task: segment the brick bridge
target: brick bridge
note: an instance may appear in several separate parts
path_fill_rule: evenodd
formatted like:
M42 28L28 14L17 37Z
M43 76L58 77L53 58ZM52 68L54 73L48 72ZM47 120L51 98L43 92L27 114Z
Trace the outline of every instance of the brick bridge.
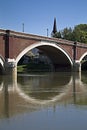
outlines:
M37 48L45 52L46 54L51 60L54 66L55 70L57 70L59 66L60 67L68 68L72 70L73 69L76 71L80 71L81 69L81 62L87 54L87 45L76 42L60 39L55 38L51 38L47 37L34 35L30 34L22 33L9 30L0 30L0 70L1 70L0 72L6 73L13 72L17 72L17 64L22 57L24 55L29 51L34 48Z

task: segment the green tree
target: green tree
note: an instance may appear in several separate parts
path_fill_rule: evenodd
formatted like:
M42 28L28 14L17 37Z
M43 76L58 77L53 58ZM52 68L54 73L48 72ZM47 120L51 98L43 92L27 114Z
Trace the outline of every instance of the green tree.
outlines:
M87 24L80 24L76 26L75 26L73 31L74 39L75 40L79 42L87 43Z
M53 37L66 39L67 40L76 41L84 43L87 43L87 24L78 24L80 25L76 25L73 29L70 27L71 28L67 28L67 27L62 30L63 31L56 32L53 36Z
M58 38L63 38L61 36L61 32L59 31L60 32L55 32L57 33L53 34L53 37Z
M73 31L72 28L66 28L68 27L64 28L64 30L62 32L62 38L67 40L71 40L73 35L72 34Z

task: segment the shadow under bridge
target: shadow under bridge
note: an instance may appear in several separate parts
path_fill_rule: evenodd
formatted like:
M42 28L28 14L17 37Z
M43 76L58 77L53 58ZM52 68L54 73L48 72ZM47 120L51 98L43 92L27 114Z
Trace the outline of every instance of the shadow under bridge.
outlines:
M67 53L66 55L66 52L60 48L52 46L42 45L43 46L38 46L37 48L45 53L46 56L49 57L49 58L51 62L50 65L51 63L53 67L53 71L70 71L72 67L72 64L70 59L68 55Z

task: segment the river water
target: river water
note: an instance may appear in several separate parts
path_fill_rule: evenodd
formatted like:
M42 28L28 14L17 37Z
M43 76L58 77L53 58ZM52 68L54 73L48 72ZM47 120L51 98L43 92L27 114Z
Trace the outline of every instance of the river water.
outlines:
M77 73L62 72L58 73L54 73L46 73L20 74L16 77L18 78L13 79L9 76L0 76L0 130L87 130L87 76L86 72L81 74Z

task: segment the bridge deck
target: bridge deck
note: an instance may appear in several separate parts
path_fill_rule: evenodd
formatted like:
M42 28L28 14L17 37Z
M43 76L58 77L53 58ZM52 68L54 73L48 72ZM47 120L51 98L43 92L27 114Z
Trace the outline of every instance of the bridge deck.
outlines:
M67 45L71 45L69 46L73 45L72 46L74 45L74 41L71 41L59 38L48 37L42 36L31 34L20 32L18 32L10 30L4 30L0 29L0 35L6 35L7 33L8 32L9 32L9 36L22 38L27 39L37 40L41 41L45 41L55 43L59 44L57 43L59 43ZM87 48L87 45L84 43L77 42L77 44L75 44L79 47L82 47Z

